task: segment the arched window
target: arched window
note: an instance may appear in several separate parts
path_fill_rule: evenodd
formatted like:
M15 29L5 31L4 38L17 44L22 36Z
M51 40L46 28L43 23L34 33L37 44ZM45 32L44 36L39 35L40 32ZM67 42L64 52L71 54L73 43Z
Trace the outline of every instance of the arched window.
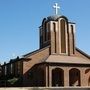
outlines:
M80 70L79 70L75 68L74 68L70 70L69 73L69 85L72 86L80 86L81 85L80 82Z
M74 48L74 32L73 25L71 25L71 30L72 38L72 42L73 54L75 53Z
M64 70L63 70L59 68L56 68L52 70L52 86L64 86Z
M65 28L65 20L62 19L61 22L61 53L66 53L66 41Z
M46 38L47 36L46 37L47 33L46 28L47 24L46 19L45 17L42 22L43 34L43 41L46 41L48 39Z
M50 25L51 24L47 23L47 40L50 40Z
M53 27L54 33L55 45L55 54L56 52L56 25L57 24L53 23Z

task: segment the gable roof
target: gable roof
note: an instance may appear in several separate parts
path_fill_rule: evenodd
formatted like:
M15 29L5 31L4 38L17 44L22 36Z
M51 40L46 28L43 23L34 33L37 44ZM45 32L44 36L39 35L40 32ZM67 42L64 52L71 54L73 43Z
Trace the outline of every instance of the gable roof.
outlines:
M78 52L82 55L86 57L86 59L82 57L74 56L63 56L55 54L48 56L49 57L43 60L40 61L42 62L46 62L59 63L63 63L76 64L90 64L90 56L78 48L76 46L76 51ZM22 56L24 57L20 58L12 59L11 62L7 63L8 64L12 62L12 63L20 60L27 60L29 56L30 56L44 50L49 47L50 47L50 45L41 49L38 49L32 52L28 53Z
M89 61L90 57L90 56L85 53L79 49L77 48L76 47L76 51L78 51L78 52L86 57L86 59L82 57L74 56L63 56L55 54L53 54L49 56L45 59L41 60L41 64L43 62L56 63L61 63L74 64L90 64L90 59ZM29 53L25 55L22 56L25 58L27 58L32 55L44 50L49 47L50 47L50 45L41 49L39 49L35 51Z
M44 50L49 47L50 47L50 45L41 49L38 49L32 52L28 53L24 55L23 54L23 58L27 58L27 57L37 53Z

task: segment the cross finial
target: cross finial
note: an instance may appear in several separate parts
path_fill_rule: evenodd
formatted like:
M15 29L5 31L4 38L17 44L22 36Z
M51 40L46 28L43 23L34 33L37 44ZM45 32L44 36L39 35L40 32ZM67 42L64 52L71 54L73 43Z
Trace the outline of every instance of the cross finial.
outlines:
M56 4L52 7L55 8L55 13L57 16L58 12L58 9L60 9L60 6L59 8L58 3L54 3Z

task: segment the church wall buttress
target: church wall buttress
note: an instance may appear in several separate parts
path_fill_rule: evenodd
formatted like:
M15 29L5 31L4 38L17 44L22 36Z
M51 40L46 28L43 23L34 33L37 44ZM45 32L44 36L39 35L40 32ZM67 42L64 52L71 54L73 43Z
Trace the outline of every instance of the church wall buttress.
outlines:
M56 28L56 43L57 49L56 47L57 53L58 55L59 53L59 26L57 21Z
M58 47L57 49L58 45L58 34L57 30L58 32L57 28L58 30L57 26L57 22L52 21L50 22L50 26L51 38L51 50L52 54L59 52L58 51Z
M55 53L55 32L54 34L55 30L53 30L55 26L52 25L54 25L53 22L53 21L50 22L50 26L51 38L51 53Z

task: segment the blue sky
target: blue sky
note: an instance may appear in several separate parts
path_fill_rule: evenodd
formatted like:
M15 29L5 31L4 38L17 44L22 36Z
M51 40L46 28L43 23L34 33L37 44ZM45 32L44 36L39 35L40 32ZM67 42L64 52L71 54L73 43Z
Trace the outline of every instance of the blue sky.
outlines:
M8 62L11 58L15 58L17 56L21 56L25 54L30 52L39 48L39 31L38 27L40 26L43 19L45 17L52 15L54 15L54 10L52 7L55 2L57 2L60 6L59 14L61 15L65 15L69 20L69 21L77 23L76 24L76 46L85 52L90 55L90 0L0 0L0 62L3 63L4 61Z

